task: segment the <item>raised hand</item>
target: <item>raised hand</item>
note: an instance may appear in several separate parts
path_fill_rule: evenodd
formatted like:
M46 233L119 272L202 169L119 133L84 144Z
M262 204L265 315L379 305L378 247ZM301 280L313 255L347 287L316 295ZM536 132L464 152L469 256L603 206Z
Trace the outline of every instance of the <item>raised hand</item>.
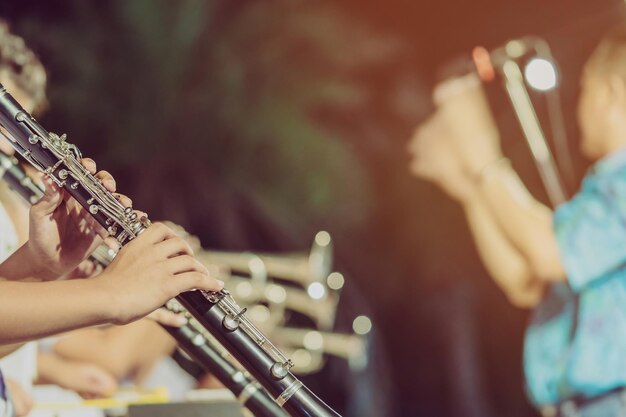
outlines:
M477 177L484 167L502 158L499 132L490 110L484 91L478 78L474 73L463 77L453 78L440 83L434 90L433 98L437 108L439 123L445 127L445 138L457 152L469 174Z
M468 197L474 191L475 183L474 178L466 172L463 162L458 153L449 139L449 128L443 119L441 113L437 112L429 118L417 128L409 144L408 149L412 157L410 168L411 172L416 176L436 184L453 199L461 201Z

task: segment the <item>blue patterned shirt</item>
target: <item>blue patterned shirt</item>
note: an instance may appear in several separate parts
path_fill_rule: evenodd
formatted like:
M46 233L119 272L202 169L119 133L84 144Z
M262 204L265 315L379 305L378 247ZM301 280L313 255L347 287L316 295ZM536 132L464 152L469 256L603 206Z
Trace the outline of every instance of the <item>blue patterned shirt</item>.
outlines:
M597 163L585 178L580 191L573 199L557 208L554 215L554 229L569 283L552 285L534 313L526 334L524 363L527 385L531 400L538 405L554 404L573 396L594 396L620 386L626 387L626 149L608 156Z

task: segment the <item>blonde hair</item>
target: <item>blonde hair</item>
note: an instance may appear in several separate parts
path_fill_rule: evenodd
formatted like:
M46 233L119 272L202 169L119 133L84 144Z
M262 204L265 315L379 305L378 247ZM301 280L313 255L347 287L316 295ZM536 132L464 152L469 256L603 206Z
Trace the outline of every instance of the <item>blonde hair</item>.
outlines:
M32 50L28 48L23 38L12 33L7 22L0 18L0 71L5 71L14 83L27 94L33 101L35 111L41 111L47 106L46 91L45 93L47 77L44 66Z

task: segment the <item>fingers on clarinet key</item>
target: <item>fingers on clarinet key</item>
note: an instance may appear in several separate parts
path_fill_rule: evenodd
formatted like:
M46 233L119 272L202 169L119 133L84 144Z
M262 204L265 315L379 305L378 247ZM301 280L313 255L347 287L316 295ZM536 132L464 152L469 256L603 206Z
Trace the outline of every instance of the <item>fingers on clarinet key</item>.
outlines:
M116 188L116 182L112 175L107 171L102 170L95 174L95 176L101 183L109 192L115 192Z
M132 200L128 197L125 195L118 193L113 193L113 196L125 207L132 207ZM139 214L143 212L138 212L138 216L141 217Z
M96 172L96 164L94 160L90 158L83 158L82 157L81 162L86 169L92 174L95 174Z

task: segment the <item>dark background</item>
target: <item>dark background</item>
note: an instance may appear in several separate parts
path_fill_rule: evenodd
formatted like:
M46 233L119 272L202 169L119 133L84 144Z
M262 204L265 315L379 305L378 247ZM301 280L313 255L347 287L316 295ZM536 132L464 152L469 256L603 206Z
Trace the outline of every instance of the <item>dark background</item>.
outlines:
M68 133L71 141L117 177L120 190L133 198L135 207L149 212L152 218L171 219L201 237L205 247L233 250L287 251L307 249L317 229L327 229L336 241L336 268L349 277L338 327L345 328L356 314L367 313L374 318L377 341L370 377L373 391L388 399L369 411L351 412L360 416L535 416L525 397L521 366L523 332L528 313L511 307L481 267L459 208L430 185L409 177L406 144L415 126L431 110L430 92L439 67L479 45L494 47L511 38L533 33L549 39L561 69L563 100L572 150L577 153L577 135L573 116L581 64L602 32L623 18L625 6L620 0L573 1L539 0L521 1L487 0L446 2L399 0L287 1L120 0L116 1L0 0L0 12L39 54L48 69L50 109L40 120L52 131ZM511 112L494 102L504 133L506 149L538 198L546 200ZM332 369L308 382L338 409L347 408L344 385ZM576 158L577 179L584 173L586 162Z

